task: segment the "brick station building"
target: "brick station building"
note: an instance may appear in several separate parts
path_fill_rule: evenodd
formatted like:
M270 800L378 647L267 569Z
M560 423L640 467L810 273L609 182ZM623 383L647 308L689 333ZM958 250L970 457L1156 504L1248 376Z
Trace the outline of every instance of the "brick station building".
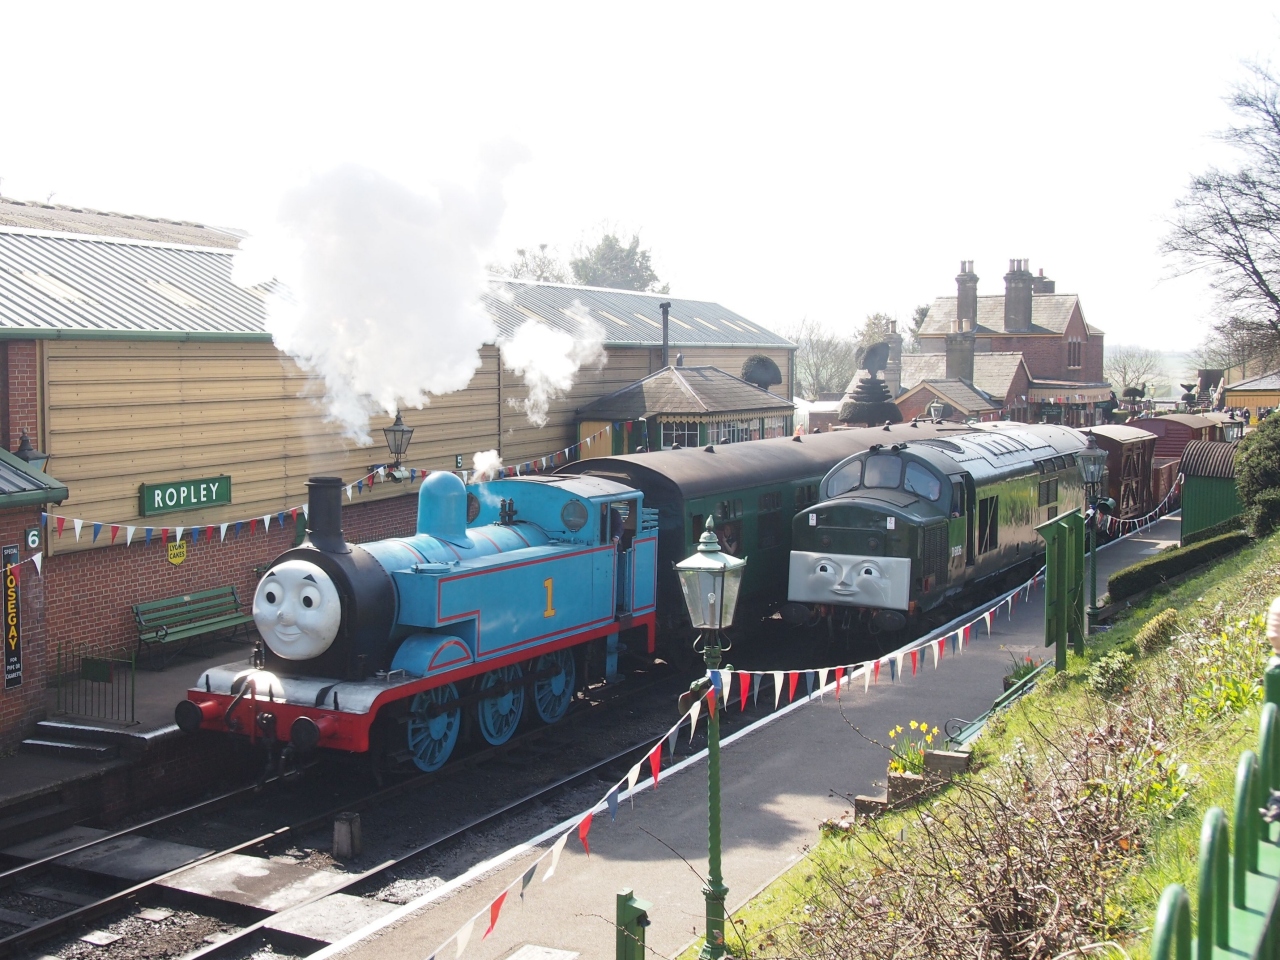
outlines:
M247 609L262 565L302 538L307 477L339 475L354 485L344 510L344 533L353 543L414 532L417 482L355 483L390 458L385 446L358 448L329 423L307 375L275 348L264 326L264 299L230 279L238 236L205 226L0 200L0 546L17 545L21 561L40 554L41 575L25 562L20 572L24 660L21 684L0 691L0 750L12 747L46 713L58 656L71 665L81 656L130 658L138 643L131 605L215 587L234 586ZM536 428L516 409L525 397L524 382L502 368L496 344L481 348L481 366L466 389L402 413L415 432L405 460L415 473L469 467L472 453L496 448L507 464L534 461L577 444L576 410L662 368L661 303L669 303L669 340L689 361L737 371L750 356L770 356L783 376L774 393L790 400L793 344L718 304L641 293L497 280L485 303L503 337L532 317L567 331L584 311L604 329L608 359L600 369L583 369L570 393L552 403L546 427ZM50 459L36 496L61 506L27 502L6 510L5 471L23 430ZM173 506L142 504L142 487L173 494ZM375 438L390 421L385 417L371 424ZM37 529L34 548L20 534Z
M919 334L920 354L902 356L901 386L906 392L928 379L961 381L1001 407L1003 418L1026 422L1048 422L1080 427L1105 422L1114 401L1111 386L1103 376L1104 333L1086 322L1078 294L1057 294L1055 282L1040 273L1033 276L1025 259L1010 261L1003 295L980 295L973 261L962 261L955 296L938 297L930 307Z

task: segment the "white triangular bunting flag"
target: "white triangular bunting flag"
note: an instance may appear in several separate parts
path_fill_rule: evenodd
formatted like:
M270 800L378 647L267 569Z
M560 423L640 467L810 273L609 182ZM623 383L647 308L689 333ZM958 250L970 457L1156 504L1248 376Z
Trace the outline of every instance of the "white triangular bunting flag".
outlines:
M77 541L79 540L83 524L83 519L74 519L73 522L75 537Z
M863 664L862 667L864 679L864 694L869 690L869 688L872 672L870 664Z
M352 499L352 489L353 485L347 485L345 488L346 495L349 501Z
M822 698L824 689L827 683L830 668L821 668L818 672L818 688L820 699Z
M32 555L31 559L39 575L41 573L42 563L42 554L36 553Z
M690 725L690 741L693 739L703 700L699 699L693 703L689 711Z
M264 532L265 533L269 531L270 522L272 518L272 514L267 514L263 516Z
M136 528L135 526L126 526L126 546L130 546L132 538L135 532Z
M458 932L456 936L457 940L457 947L455 957L460 957L465 950L473 933L476 920L473 916Z
M637 763L629 770L627 775L628 793L631 805L634 810L634 795L635 788L640 776L641 770L641 764Z
M227 523L221 523L220 526L220 542L225 542L225 537L229 524Z
M380 478L385 477L386 473L386 469L383 465L377 468L377 474Z
M779 707L783 683L784 671L772 671L775 690L775 710Z
M668 744L668 752L673 755L678 736L679 731L683 722L683 717L681 721L677 722L669 732L666 738Z
M939 661L938 642L934 642L930 642L929 647L932 653L933 666L936 671Z
M175 541L181 541L185 527L181 526L177 526L175 534Z
M908 654L905 650L897 655L896 672L899 680L905 679L903 671L904 662Z
M731 671L720 671L722 682L722 692L720 695L722 705L727 705L731 700L731 693L734 673Z
M553 876L558 864L560 856L565 846L572 831L570 831L561 836L554 845L551 850L551 862L549 868L543 877L543 882L548 881Z

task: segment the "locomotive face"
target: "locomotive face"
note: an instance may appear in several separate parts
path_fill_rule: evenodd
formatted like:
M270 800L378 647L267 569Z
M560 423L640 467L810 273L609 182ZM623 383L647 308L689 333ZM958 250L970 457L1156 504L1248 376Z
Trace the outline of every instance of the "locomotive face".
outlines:
M286 660L307 660L318 656L330 647L337 635L341 620L341 605L338 591L330 577L316 565L306 560L289 559L272 568L259 583L254 599L252 613L259 632L273 653Z
M790 559L788 599L800 602L876 608L906 609L909 589L910 563L909 558L851 556L792 551Z

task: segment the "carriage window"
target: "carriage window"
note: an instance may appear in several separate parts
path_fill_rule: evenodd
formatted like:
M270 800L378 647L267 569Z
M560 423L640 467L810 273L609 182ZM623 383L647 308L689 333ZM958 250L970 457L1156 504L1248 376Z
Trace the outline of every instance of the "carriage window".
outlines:
M874 455L867 458L864 477L865 486L872 488L897 488L902 480L902 462L899 457L890 455Z
M978 531L979 541L978 553L984 553L995 549L998 545L998 497L989 497L979 501Z
M795 509L798 511L808 505L818 501L817 484L807 484L796 487L794 495Z
M768 548L777 546L783 542L783 526L784 514L777 512L761 514L758 520L758 544L760 548Z
M1053 478L1040 481L1039 486L1039 506L1045 506L1054 503L1058 500L1058 477Z
M919 464L913 462L906 465L905 474L904 490L920 495L931 501L937 501L941 493L941 482L931 473Z
M839 468L833 475L827 485L827 497L834 497L859 487L861 483L863 471L863 462L859 460L854 460Z

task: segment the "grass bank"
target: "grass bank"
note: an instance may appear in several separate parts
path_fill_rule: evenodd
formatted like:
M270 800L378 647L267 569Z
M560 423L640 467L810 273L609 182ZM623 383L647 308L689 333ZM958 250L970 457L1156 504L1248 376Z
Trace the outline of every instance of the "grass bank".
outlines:
M989 724L974 746L974 771L928 802L824 836L804 859L736 913L728 943L734 957L960 958L984 953L1012 957L1053 957L1070 950L1144 958L1156 902L1167 883L1182 882L1194 896L1200 823L1205 810L1216 805L1231 811L1235 765L1241 751L1255 745L1261 701L1260 681L1268 653L1260 616L1280 588L1280 533L1223 560L1202 575L1149 597L1107 632L1092 639L1085 653ZM1169 635L1152 640L1139 634L1151 619L1171 608L1178 613Z

